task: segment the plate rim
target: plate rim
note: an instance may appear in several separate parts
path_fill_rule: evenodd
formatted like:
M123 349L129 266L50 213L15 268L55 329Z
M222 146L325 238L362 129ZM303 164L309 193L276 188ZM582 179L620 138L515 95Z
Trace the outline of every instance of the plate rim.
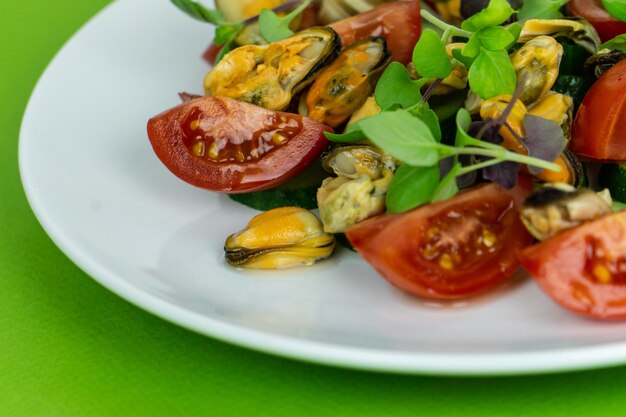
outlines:
M30 182L24 149L26 124L31 118L33 103L38 100L50 69L58 60L63 51L97 19L113 7L123 2L118 0L108 4L97 12L72 34L55 54L39 77L30 95L21 118L18 143L18 167L21 183L28 202L38 222L57 247L76 265L85 273L101 285L121 298L160 318L200 334L242 347L281 357L335 367L388 373L451 376L497 376L542 374L593 369L626 364L626 342L608 343L599 346L550 349L536 352L451 354L423 353L345 346L324 342L304 340L227 323L180 307L148 292L144 292L107 269L104 265L89 256L63 234L62 228L46 214L44 205L37 195L36 188Z

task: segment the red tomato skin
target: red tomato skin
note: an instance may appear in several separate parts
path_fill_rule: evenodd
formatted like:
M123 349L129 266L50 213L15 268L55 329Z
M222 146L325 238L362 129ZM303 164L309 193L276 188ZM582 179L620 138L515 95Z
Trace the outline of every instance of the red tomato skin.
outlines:
M564 308L584 316L605 320L626 319L626 282L606 284L599 283L585 273L590 239L601 242L611 255L619 258L626 257L626 212L618 212L570 230L521 251L519 257L524 267L548 296Z
M201 97L176 106L150 119L147 126L148 136L156 155L170 171L183 180L193 185L210 190L226 193L239 193L265 190L282 184L312 163L329 144L324 135L325 131L332 132L331 128L309 118L293 114L271 111L258 106L226 97ZM259 160L248 162L216 162L198 157L190 152L184 142L183 122L193 109L199 109L220 124L228 119L228 124L246 127L253 131L264 124L268 117L280 116L301 119L303 128L295 137L291 138L283 145L267 153Z
M586 95L575 117L572 132L571 150L580 155L590 158L601 160L614 160L621 161L626 160L626 60L620 62L603 74L592 86Z
M570 14L581 17L590 22L597 31L602 41L605 42L621 34L626 33L626 23L615 18L607 12L602 4L601 0L570 0L567 5L567 9Z
M360 223L348 229L346 234L351 243L364 259L391 284L411 294L424 298L442 300L465 298L481 293L499 285L519 269L520 264L516 257L517 251L531 244L532 239L521 222L516 207L520 205L529 189L529 182L523 180L524 184L512 190L506 190L495 184L484 185L458 195L452 199L438 203L427 205L402 214L383 214ZM489 255L482 260L461 270L445 271L437 263L426 260L422 255L424 235L433 220L455 209L463 209L486 202L503 209L500 220L505 226L506 234L499 236L505 242L497 253Z
M412 60L413 49L419 38L421 31L420 0L405 0L380 5L367 12L341 20L330 25L339 35L342 41L342 45L346 47L359 40L371 36L381 36L386 39L388 48L392 54L394 60L407 64Z
M222 49L222 46L220 46L212 42L207 48L203 54L202 57L209 65L213 66L215 63L217 59L217 57Z

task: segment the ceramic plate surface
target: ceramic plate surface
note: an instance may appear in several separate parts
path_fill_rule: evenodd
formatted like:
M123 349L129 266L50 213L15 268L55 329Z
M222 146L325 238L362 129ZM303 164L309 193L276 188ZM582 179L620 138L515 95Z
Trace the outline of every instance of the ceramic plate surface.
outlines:
M165 0L120 0L107 7L72 38L48 67L32 95L22 125L19 154L23 184L35 215L58 246L78 265L105 287L156 315L203 334L262 351L314 362L364 369L414 373L487 375L543 372L596 367L626 362L626 324L596 322L574 316L554 304L529 280L519 276L512 283L484 297L462 303L444 304L426 302L410 297L391 287L354 253L341 249L334 258L315 267L275 272L242 272L227 266L221 258L225 237L242 227L255 213L222 196L189 186L172 175L156 158L147 139L145 127L147 119L178 103L178 91L202 92L202 80L208 68L199 56L212 38L212 27L186 17Z

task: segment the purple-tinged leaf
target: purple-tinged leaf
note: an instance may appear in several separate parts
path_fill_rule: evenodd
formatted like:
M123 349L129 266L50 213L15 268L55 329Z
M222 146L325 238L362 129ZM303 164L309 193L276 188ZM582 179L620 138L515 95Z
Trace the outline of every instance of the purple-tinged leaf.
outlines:
M551 120L528 114L524 117L524 126L526 134L524 142L529 151L529 155L549 162L553 161L562 153L566 146L566 140L562 129L558 124ZM529 172L536 175L543 170L537 167L529 166Z
M518 163L507 161L482 169L482 175L484 179L495 182L507 189L515 187L517 180L520 167Z

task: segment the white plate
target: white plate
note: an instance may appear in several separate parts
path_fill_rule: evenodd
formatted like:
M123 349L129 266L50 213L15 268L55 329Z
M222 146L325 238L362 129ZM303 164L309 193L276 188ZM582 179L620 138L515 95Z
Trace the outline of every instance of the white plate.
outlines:
M254 213L218 195L192 187L175 178L154 156L144 130L148 118L178 103L177 91L199 92L207 67L199 57L211 38L212 29L179 13L167 0L121 0L112 4L80 30L51 63L34 91L23 121L19 151L21 175L31 206L51 238L78 265L107 288L156 315L204 334L262 351L315 362L366 369L414 373L459 374L530 373L595 367L626 362L626 324L593 322L573 315L556 306L529 280L520 279L490 295L464 303L445 305L424 302L407 296L387 284L356 255L344 250L331 260L312 268L268 273L240 272L222 262L222 246L226 236L242 227Z

